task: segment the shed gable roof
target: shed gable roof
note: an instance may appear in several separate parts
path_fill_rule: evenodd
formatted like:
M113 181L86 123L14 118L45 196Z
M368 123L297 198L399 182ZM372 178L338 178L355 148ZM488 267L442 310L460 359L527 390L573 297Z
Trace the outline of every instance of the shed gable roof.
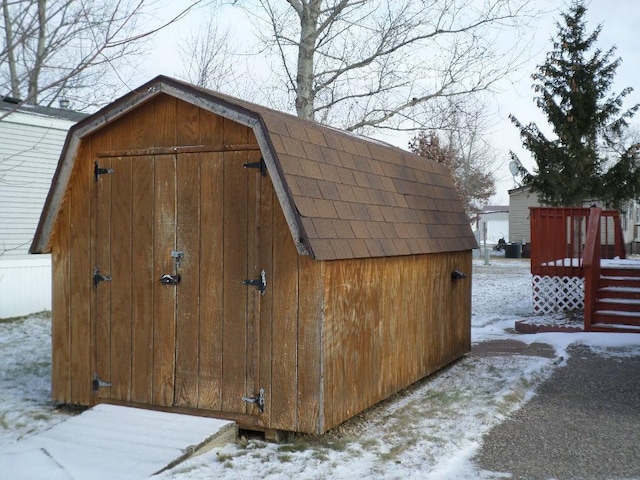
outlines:
M76 125L70 132L32 248L33 253L47 251L53 219L57 213L70 173L62 171L73 166L72 155L79 138L89 134L111 120L127 112L150 97L163 92L253 128L270 175L299 253L307 253L317 260L329 260L418 254L468 250L476 247L476 242L449 173L444 166L397 148L267 108L194 86L171 78L160 76Z

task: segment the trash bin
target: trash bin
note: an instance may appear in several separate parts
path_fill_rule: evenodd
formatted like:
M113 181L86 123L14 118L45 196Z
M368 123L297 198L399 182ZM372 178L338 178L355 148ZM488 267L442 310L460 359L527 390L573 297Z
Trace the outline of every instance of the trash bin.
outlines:
M513 243L508 243L505 248L505 258L522 258L522 253L521 248L522 246L520 242L511 242Z

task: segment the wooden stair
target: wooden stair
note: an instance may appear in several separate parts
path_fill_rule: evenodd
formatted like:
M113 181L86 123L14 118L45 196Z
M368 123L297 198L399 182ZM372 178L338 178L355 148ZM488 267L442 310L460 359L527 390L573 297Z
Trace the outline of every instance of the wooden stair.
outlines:
M608 267L602 265L596 295L595 307L591 322L591 331L612 332L627 332L640 333L640 261L638 266L631 265Z

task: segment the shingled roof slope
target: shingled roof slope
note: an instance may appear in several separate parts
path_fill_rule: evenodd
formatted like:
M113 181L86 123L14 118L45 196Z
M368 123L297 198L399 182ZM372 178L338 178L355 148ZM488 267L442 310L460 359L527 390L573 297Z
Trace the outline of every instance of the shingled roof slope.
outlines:
M388 256L466 250L475 247L475 242L463 206L457 195L448 171L442 166L402 151L329 129L307 124L294 117L287 118L274 114L262 116L315 258L322 259Z
M284 188L276 189L297 245L304 244L302 249L318 260L329 260L407 255L469 250L478 246L448 170L442 165L398 148L205 89L171 78L159 76L72 128L69 137L80 130L84 136L92 131L92 121L98 126L124 113L154 95L168 93L224 116L238 114L233 119L250 124L258 138L272 180ZM41 239L42 220L31 251L39 252L48 241L46 232ZM293 212L293 219L286 212Z
M302 225L302 229L314 258L321 260L405 255L469 250L478 247L469 222L448 170L440 164L387 144L302 119L298 117L206 90L201 91L216 95L259 114L268 133L269 139Z

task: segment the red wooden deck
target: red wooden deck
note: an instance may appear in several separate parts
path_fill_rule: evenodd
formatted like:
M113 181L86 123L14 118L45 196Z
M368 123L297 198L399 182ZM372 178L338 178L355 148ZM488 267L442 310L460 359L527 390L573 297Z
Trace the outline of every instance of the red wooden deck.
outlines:
M531 208L531 271L533 275L556 277L584 277L584 331L613 331L640 332L640 261L626 260L620 217L618 211L604 211L599 208Z

